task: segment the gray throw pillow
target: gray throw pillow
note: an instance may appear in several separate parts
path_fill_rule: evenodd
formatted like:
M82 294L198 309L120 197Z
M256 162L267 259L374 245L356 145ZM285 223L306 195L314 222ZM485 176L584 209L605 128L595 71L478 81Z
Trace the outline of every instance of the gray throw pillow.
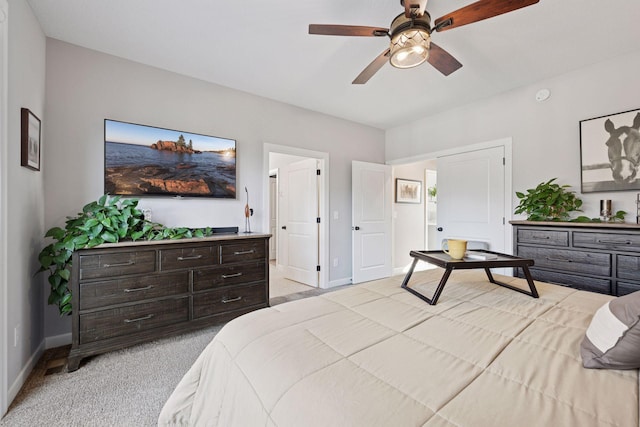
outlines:
M640 368L640 290L631 294L616 298L607 303L596 312L587 330L580 349L584 368L631 369Z

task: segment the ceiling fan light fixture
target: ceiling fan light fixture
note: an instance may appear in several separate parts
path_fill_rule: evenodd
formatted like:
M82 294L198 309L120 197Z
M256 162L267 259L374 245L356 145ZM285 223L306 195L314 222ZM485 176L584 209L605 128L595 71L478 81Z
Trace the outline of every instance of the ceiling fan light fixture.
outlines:
M415 67L421 64L427 60L429 56L430 42L431 41L429 32L425 29L421 28L411 28L393 35L390 47L390 62L392 66L403 69Z

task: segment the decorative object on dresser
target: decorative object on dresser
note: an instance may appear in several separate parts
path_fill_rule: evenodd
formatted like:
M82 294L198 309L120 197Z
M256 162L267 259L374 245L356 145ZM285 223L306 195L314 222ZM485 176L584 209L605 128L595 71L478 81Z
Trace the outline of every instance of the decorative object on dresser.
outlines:
M245 185L246 198L246 202L244 210L245 222L245 233L248 234L252 233L251 228L250 221L250 217L253 216L254 211L253 210L249 205L249 195L247 187Z
M553 178L548 181L538 184L535 188L526 190L526 193L520 192L516 192L516 196L520 201L514 212L517 214L526 214L529 221L564 221L569 220L571 212L580 211L582 206L582 200L575 196L575 192L569 190L570 185L560 185L554 182L558 178Z
M516 196L520 200L519 204L514 211L515 214L526 214L529 221L560 221L583 222L607 222L611 221L618 222L624 222L625 211L618 211L614 213L611 209L611 204L609 200L606 218L602 217L603 208L602 205L598 214L600 217L592 218L582 215L575 218L571 219L571 212L580 212L583 203L581 199L576 196L574 191L569 190L570 186L566 184L562 186L554 182L558 178L553 178L548 181L538 184L535 188L526 190L526 193L520 192L516 192Z
M232 234L177 242L168 240L107 244L73 252L71 278L71 292L73 300L72 325L72 346L68 359L68 371L75 371L84 357L119 349L135 344L224 322L251 311L268 306L268 243L269 235L254 234L247 236Z
M530 269L532 276L536 280L559 284L579 289L620 296L640 290L640 225L625 223L602 223L519 221L509 221L513 226L514 255L535 260L535 266ZM522 272L518 271L517 275L523 278Z

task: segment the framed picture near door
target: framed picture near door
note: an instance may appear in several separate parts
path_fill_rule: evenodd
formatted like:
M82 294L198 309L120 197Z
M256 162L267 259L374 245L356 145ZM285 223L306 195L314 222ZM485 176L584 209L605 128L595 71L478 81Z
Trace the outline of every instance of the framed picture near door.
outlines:
M396 197L396 203L408 203L419 204L421 203L422 187L422 181L416 180L410 180L406 179L396 178L396 189L395 193Z
M30 169L40 171L41 132L41 120L27 108L21 108L21 165Z

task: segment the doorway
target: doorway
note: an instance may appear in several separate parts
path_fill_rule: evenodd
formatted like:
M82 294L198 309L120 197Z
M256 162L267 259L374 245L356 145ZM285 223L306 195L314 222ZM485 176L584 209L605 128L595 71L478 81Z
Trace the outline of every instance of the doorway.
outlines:
M276 192L280 193L285 181L284 176L285 166L282 164L290 164L306 160L313 161L317 169L313 172L318 184L317 193L317 211L319 215L313 218L313 224L317 230L317 252L315 269L314 273L317 278L315 286L321 288L328 288L329 235L328 231L329 169L329 154L295 147L284 146L273 144L264 144L263 151L263 212L271 212L272 207L270 187L275 170L277 188ZM281 258L283 253L287 253L292 240L284 238L285 234L281 227L288 225L278 223L285 210L280 206L282 202L281 194L278 194L275 210L277 214L275 233L271 239L276 243L276 256L274 265L279 273L288 271ZM264 215L263 220L263 229L270 230L271 215ZM302 210L306 209L307 202L288 212L295 216ZM301 172L301 169L296 169L294 173L298 177L305 176L306 181L309 177L308 173ZM307 232L299 232L299 228L295 228L296 238L303 236ZM297 223L294 227L300 227L301 223ZM297 179L295 187L299 187ZM312 224L306 224L307 228ZM281 161L285 163L277 163Z
M440 250L442 239L449 237L456 237L473 240L477 250L485 245L498 252L511 253L512 238L507 221L511 216L512 202L512 142L510 137L498 140L465 146L403 159L395 162L389 162L393 167L394 178L407 178L423 181L423 206L394 204L394 274L402 274L412 262L408 252L417 248ZM489 233L480 232L481 225L492 229ZM490 192L484 185L490 183L497 184ZM477 179L469 177L473 173L481 177Z

